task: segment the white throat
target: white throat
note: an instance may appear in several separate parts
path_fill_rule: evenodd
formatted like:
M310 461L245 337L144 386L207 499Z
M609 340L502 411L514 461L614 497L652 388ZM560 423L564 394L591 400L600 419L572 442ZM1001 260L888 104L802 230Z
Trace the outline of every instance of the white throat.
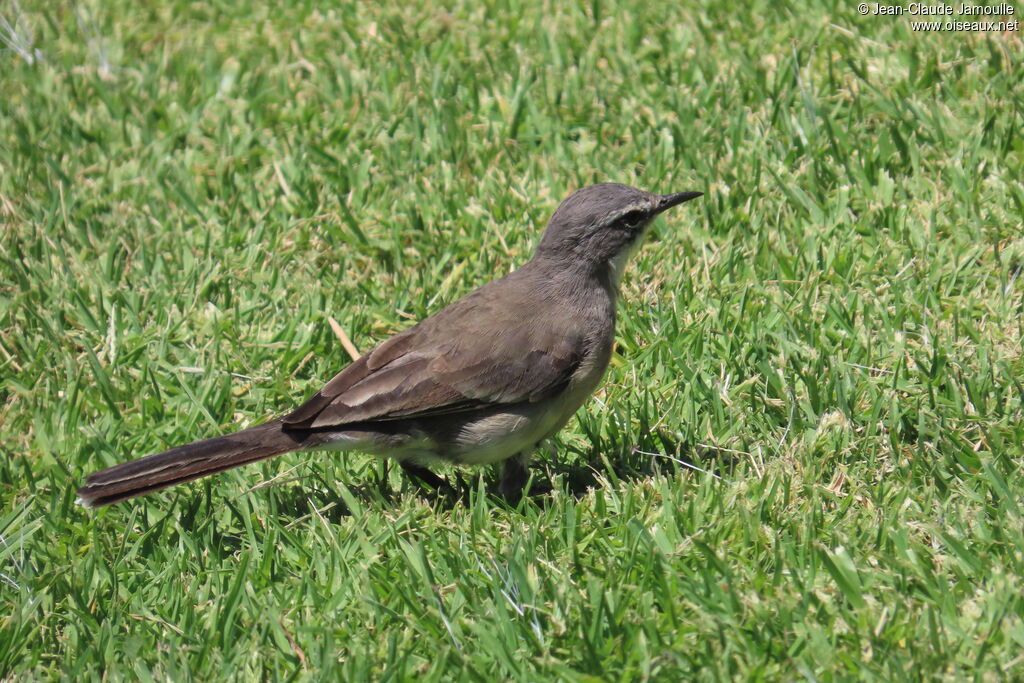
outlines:
M618 290L622 275L631 258L640 246L642 239L642 233L631 244L616 255L609 262L613 286Z

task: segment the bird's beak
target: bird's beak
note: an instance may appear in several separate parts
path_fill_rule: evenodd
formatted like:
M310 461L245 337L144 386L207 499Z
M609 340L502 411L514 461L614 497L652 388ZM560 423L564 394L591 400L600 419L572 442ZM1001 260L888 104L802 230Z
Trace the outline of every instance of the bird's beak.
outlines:
M683 192L660 195L653 213L656 215L668 209L696 198L702 196L703 192Z

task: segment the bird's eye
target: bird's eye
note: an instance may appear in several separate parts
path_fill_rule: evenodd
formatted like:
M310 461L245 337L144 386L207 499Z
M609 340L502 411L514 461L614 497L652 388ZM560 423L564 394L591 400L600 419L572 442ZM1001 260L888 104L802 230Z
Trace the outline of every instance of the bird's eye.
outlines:
M623 226L628 229L634 229L641 224L645 217L645 212L637 210L629 212L623 215L620 221Z

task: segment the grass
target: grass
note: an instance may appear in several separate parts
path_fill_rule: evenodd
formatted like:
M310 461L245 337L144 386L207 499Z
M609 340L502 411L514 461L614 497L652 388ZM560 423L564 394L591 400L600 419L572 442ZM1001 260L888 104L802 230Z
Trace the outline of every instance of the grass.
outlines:
M115 2L5 4L10 49L0 55L0 678L565 680L778 679L996 679L1024 677L1024 426L1024 236L1024 81L1020 33L912 32L908 17L859 16L853 3L561 3L465 2L335 6L329 3ZM465 472L474 492L465 506L436 503L386 465L363 455L295 454L97 512L75 507L73 491L88 471L287 411L349 360L327 322L335 317L361 351L527 259L553 207L574 187L610 179L661 192L701 189L707 195L663 219L625 277L616 356L600 392L535 459L534 476L554 488L511 509L490 495L491 472Z

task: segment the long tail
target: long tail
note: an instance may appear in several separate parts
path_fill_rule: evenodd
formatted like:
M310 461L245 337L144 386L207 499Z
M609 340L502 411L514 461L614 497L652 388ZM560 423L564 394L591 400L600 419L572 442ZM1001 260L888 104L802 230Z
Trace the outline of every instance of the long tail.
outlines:
M87 507L100 507L284 453L303 448L308 433L284 431L280 419L235 433L194 442L111 467L89 475L84 486L78 489L79 502Z

